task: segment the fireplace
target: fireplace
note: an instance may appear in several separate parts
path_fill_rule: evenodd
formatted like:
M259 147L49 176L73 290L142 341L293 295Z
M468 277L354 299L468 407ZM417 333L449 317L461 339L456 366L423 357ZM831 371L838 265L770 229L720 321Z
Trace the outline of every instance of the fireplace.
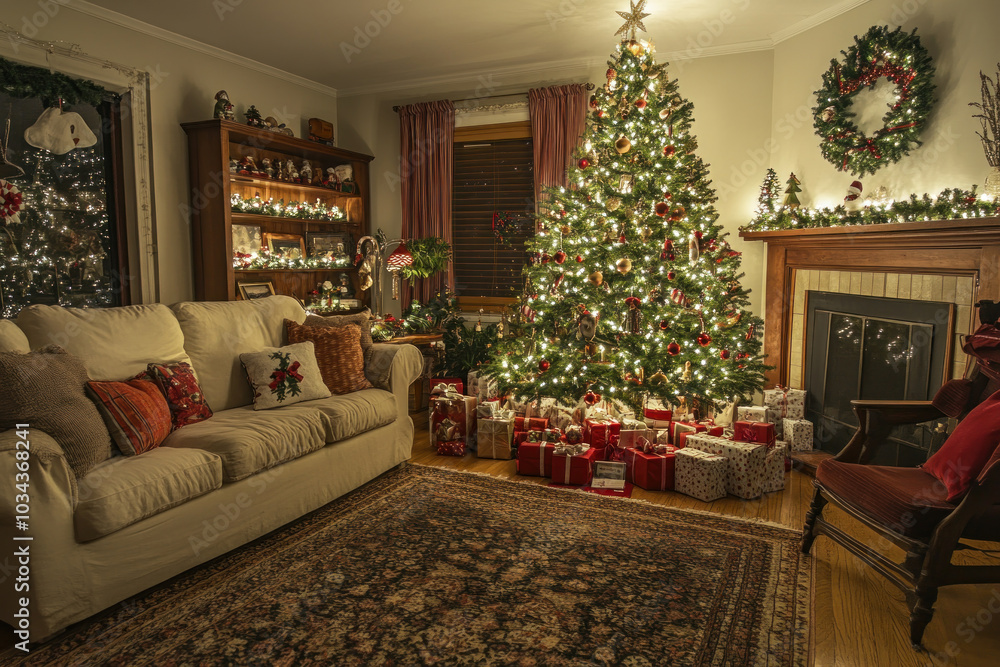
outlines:
M803 384L807 392L806 417L815 423L818 445L830 454L839 452L855 432L858 424L850 404L853 399L929 400L948 377L955 310L955 304L947 302L866 296L810 290L805 293L804 361ZM926 459L928 449L935 444L938 435L934 425L900 430L881 451L879 463L890 465L915 465Z

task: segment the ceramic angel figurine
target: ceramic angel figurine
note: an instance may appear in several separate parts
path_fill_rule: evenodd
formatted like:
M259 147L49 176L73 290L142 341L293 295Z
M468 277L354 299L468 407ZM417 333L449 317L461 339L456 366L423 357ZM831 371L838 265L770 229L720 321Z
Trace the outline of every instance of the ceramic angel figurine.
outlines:
M303 161L301 169L299 173L304 184L311 184L313 176L313 172L312 167L310 161L307 159Z

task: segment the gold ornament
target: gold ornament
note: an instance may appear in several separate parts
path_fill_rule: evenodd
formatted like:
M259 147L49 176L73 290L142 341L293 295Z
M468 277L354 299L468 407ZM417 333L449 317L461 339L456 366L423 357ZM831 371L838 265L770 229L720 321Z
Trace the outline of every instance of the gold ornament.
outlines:
M643 45L638 40L632 39L628 41L627 47L634 56L639 57L643 55L645 50Z
M736 324L740 321L742 314L740 311L734 311L726 314L726 319L727 325L732 326Z
M571 229L569 225L563 225L560 227L560 231L563 236L567 236L571 234Z
M616 262L616 270L623 275L627 274L631 271L632 267L632 263L630 259L626 257L623 257Z
M635 40L636 29L646 32L646 29L643 23L643 19L651 15L643 12L647 0L639 0L638 5L634 0L630 0L630 12L615 11L621 18L625 19L625 23L619 28L615 35L628 35L631 40Z
M671 115L672 111L671 107L662 108L659 114L660 119L665 120Z
M603 282L603 275L600 271L596 271L588 275L588 281L595 286L600 286Z
M628 153L631 149L631 143L629 139L623 136L616 141L615 146L616 149L619 154L623 154Z
M682 380L686 382L691 381L692 377L692 363L689 361L685 361L685 370L683 371Z
M643 242L648 242L652 235L653 231L650 227L644 226L640 232L640 237Z
M612 212L616 210L621 206L622 202L621 198L615 197L609 197L607 201L607 209Z
M651 376L646 384L653 385L665 385L668 381L667 377L662 370L659 370Z

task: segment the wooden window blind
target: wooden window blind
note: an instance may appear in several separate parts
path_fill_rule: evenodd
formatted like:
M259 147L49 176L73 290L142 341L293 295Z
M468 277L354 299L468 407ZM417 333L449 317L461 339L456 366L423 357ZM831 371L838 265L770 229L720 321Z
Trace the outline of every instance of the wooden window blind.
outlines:
M527 260L523 242L534 234L533 146L531 138L499 139L477 139L455 142L452 216L453 252L456 281L455 292L459 297L508 298L516 296L522 285L521 270ZM512 221L504 244L493 232L493 217L496 212L508 214Z

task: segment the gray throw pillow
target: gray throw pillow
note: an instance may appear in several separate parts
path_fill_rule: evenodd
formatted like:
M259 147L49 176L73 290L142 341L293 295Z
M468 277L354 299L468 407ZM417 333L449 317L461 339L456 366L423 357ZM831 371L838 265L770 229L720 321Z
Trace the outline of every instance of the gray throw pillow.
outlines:
M0 353L0 386L4 387L5 398L0 402L0 430L13 429L19 424L28 424L29 429L37 429L48 434L60 445L73 472L79 478L84 476L96 465L110 458L112 454L112 441L103 419L91 400L87 397L85 387L89 378L83 362L55 345L26 354Z
M279 348L266 348L261 351L241 354L240 359L254 395L254 410L261 410L290 405L298 402L330 397L331 393L324 381L316 359L314 342L307 341Z

